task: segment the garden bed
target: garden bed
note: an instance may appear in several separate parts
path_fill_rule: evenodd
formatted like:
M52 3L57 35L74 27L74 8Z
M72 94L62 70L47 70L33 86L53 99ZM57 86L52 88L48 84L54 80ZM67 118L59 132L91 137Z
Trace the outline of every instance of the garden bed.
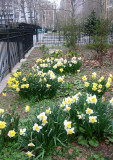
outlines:
M82 49L78 50L78 53L83 56L82 57L83 61L83 65L81 69L81 72L77 74L72 74L70 73L65 76L65 81L66 81L63 87L61 86L58 90L55 97L51 99L47 98L43 100L37 100L36 102L34 98L30 99L30 100L19 97L18 93L16 93L9 88L5 88L4 92L6 93L6 98L5 96L3 97L1 93L0 98L0 102L1 108L4 108L5 110L14 109L19 114L21 118L21 122L26 122L28 118L29 120L34 116L35 112L39 112L40 108L42 110L48 109L48 105L50 108L55 105L54 104L57 106L60 104L65 97L72 96L79 92L84 92L84 86L82 82L82 78L85 74L86 75L90 76L95 70L99 77L100 76L108 77L109 73L113 75L113 66L110 65L109 62L101 68L96 66L96 70L90 62L92 58L89 60L86 58L89 57L90 51L86 50L82 48ZM69 145L68 144L68 148L64 149L65 147L58 148L58 147L53 151L55 152L50 154L52 155L47 155L48 159L61 159L59 160L66 159L75 159L80 160L84 159L84 160L89 158L90 159L96 159L96 158L101 160L102 157L107 157L111 160L113 155L112 152L113 148L112 144L105 144L110 142L100 142L99 146L93 148L89 146L87 147L82 147L82 145L78 145L76 141L72 142L71 146ZM31 70L31 66L32 67L36 64L36 59L43 57L45 55L37 48L35 48L30 55L25 63L23 63L20 70L24 73L26 73ZM109 88L108 92L105 93L105 97L108 101L109 100L113 97L113 83L112 83L110 88ZM28 113L25 112L25 106L28 106L26 105L30 106L30 112ZM7 153L4 152L0 156L5 160L3 156L2 155ZM17 153L21 155L21 153L18 149ZM22 156L24 157L23 152L22 151ZM101 151L102 155L99 155ZM27 158L22 158L24 159L22 160L27 159ZM89 53L86 52L88 51ZM12 151L13 153L13 148Z

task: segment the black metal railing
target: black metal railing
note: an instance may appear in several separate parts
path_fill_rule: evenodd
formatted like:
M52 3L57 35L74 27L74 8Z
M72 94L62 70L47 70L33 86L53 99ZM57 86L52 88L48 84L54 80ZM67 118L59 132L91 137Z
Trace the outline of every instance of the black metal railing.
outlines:
M0 81L9 73L10 73L13 67L23 58L24 58L26 53L32 48L33 44L33 39L34 29L3 29L1 30L0 31Z

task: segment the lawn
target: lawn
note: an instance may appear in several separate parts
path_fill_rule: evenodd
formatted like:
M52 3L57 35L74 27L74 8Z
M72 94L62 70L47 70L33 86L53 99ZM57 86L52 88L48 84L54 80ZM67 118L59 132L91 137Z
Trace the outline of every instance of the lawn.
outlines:
M106 80L111 73L113 76L113 66L109 62L109 57L105 57L104 65L100 67L100 66L97 60L95 60L92 51L84 47L80 47L77 52L82 58L82 65L80 73L66 73L65 76L65 83L62 85L60 85L57 91L55 96L52 98L45 97L44 99L37 99L33 96L29 99L20 97L18 93L17 93L11 88L6 87L3 92L6 93L6 96L2 96L2 93L0 96L0 108L2 108L6 111L11 112L11 110L15 110L20 116L20 119L19 128L23 127L24 128L26 127L29 122L30 124L31 119L35 119L36 115L36 113L40 113L43 112L49 108L51 110L58 107L66 97L71 97L79 92L83 93L84 94L85 93L84 84L82 78L85 74L90 80L92 73L96 72L98 76L99 77L104 76ZM40 144L38 147L33 153L37 155L37 158L31 157L31 159L41 159L54 160L52 159L66 160L70 159L72 160L76 159L77 160L87 160L85 159L91 160L95 159L96 160L105 160L103 159L109 160L113 158L113 152L112 154L113 148L113 137L112 139L113 133L111 133L109 137L109 140L107 137L102 140L98 139L98 143L99 144L94 147L88 144L84 143L84 145L80 143L78 143L78 141L76 137L72 138L72 139L68 137L70 139L65 144L59 140L59 141L54 148L49 148L49 152L45 154L45 150L41 150L40 147L41 148ZM19 159L24 160L29 159L25 153L28 151L26 147L22 147L21 142L18 142L15 138L12 143L11 138L8 143L7 141L4 146L1 150L0 155L0 159L3 160L10 160L14 159L15 160ZM21 67L18 71L26 74L31 72L32 68L36 63L37 58L42 58L46 55L38 48L35 48L29 56L27 61L23 63ZM111 82L111 85L105 93L104 96L107 102L108 101L113 97L113 82ZM63 57L65 57L66 52L66 48L61 47L57 49L63 49ZM26 106L30 106L30 111L26 113L25 108ZM74 125L74 119L72 122L73 122ZM40 152L38 150L42 151Z

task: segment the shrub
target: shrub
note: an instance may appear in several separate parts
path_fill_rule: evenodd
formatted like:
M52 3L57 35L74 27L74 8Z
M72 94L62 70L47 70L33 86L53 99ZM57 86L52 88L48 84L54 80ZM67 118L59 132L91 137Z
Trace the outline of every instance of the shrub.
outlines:
M56 95L57 90L62 82L63 84L64 82L64 77L58 77L51 71L50 71L47 73L45 73L41 71L36 71L38 72L33 72L26 75L24 75L20 72L14 73L11 78L10 76L8 83L8 86L13 89L17 91L21 97L25 98L29 98L29 99L33 97L33 96L37 99L47 98L51 98Z
M107 80L107 83L104 77L103 76L99 77L96 76L98 75L94 72L93 74L92 72L92 79L88 80L87 81L87 77L85 76L82 77L82 79L84 82L84 86L87 93L90 94L94 95L94 94L99 97L102 97L106 91L110 86L112 81L112 75L110 74Z
M103 100L97 99L96 95L91 95L87 94L87 96L80 93L75 95L74 96L65 98L60 105L60 109L61 107L63 111L64 109L64 115L66 111L68 115L67 117L70 117L70 119L76 126L76 136L78 136L78 142L81 144L88 145L88 143L93 146L95 146L98 144L97 139L99 140L100 139L102 140L111 132L112 128L112 123L111 119L112 117L112 113L110 108L110 104L109 104L106 102L101 101ZM113 104L113 97L110 102L111 104L112 106Z
M18 137L16 133L18 132L19 121L20 117L18 114L13 111L4 112L4 109L0 108L0 149L2 149L5 144L6 143L14 141L17 141L18 139Z
M79 70L82 64L81 61L81 57L77 58L78 57L72 57L71 60L63 59L64 58L56 59L52 57L44 60L40 59L37 59L36 63L37 61L37 63L33 68L34 71L39 70L43 70L45 72L49 72L47 71L51 70L55 73L58 74L73 73L77 72L77 70Z

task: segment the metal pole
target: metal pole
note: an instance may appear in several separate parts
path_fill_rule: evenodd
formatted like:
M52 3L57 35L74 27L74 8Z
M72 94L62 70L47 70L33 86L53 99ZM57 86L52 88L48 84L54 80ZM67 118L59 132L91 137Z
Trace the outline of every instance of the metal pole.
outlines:
M7 49L8 57L8 61L9 73L11 72L11 58L9 46L9 29L5 29L7 30Z

